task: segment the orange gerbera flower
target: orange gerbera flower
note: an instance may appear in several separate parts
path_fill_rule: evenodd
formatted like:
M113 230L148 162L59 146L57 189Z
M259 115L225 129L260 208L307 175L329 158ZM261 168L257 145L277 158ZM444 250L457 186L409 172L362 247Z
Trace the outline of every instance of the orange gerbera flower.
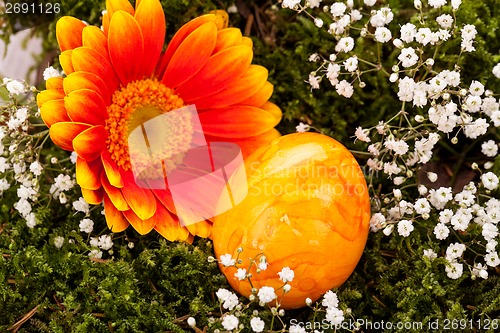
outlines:
M61 148L77 152L76 177L86 201L92 204L104 203L106 222L113 232L124 231L130 223L142 235L154 229L169 240L192 240L193 236L210 237L212 222L206 221L186 226L180 225L169 191L143 188L136 184L131 168L127 140L132 124L146 121L163 113L191 104L196 105L207 141L227 141L237 143L245 156L262 144L280 136L274 127L281 119L281 109L268 101L274 88L267 80L268 73L265 68L252 64L252 40L242 36L239 29L227 28L218 16L210 14L196 18L182 27L168 44L166 51L162 53L166 30L164 13L159 0L137 0L135 9L127 0L111 0L106 2L107 12L102 18L103 29L87 25L74 17L63 17L57 22L56 33L61 52L60 62L66 76L47 80L46 89L36 96L43 120L49 128L52 141Z

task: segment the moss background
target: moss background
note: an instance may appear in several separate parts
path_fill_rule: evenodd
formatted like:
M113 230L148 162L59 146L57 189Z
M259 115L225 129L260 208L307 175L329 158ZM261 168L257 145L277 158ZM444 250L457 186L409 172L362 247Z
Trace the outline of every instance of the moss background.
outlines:
M207 257L212 254L211 242L197 239L193 245L166 242L157 234L140 236L130 229L114 238L113 254L96 261L89 259L87 241L77 229L80 218L64 206L38 209L37 215L43 222L34 229L27 228L24 221L13 214L12 204L16 200L15 193L6 193L0 201L0 331L35 332L178 332L191 331L185 322L188 315L196 317L199 327L206 325L209 317L220 315L215 293L219 287L228 287L215 264L207 264ZM352 148L362 148L362 143L354 144L351 137L357 126L369 127L400 108L393 89L382 75L365 76L367 87L357 91L352 99L341 98L326 84L312 92L304 81L316 65L308 62L309 55L316 52L328 56L336 42L305 18L287 10L275 11L271 1L237 0L238 13L230 14L230 24L247 32L254 40L254 62L270 69L269 79L275 86L273 101L284 110L284 119L278 128L284 133L294 132L299 121L308 123ZM467 273L457 280L449 280L444 272L444 260L438 259L431 262L422 256L423 249L432 248L437 251L444 246L431 237L434 220L422 222L410 238L384 237L381 233L371 234L364 254L355 272L338 292L341 303L351 308L354 318L390 322L422 322L426 332L428 323L437 319L465 319L474 321L500 318L500 269L483 281L472 281ZM467 55L461 61L468 74L462 76L465 82L478 78L493 91L500 91L500 80L492 80L490 70L500 59L500 9L495 0L475 1L465 0L459 12L467 22L475 24L479 32L476 48L483 51ZM184 23L198 15L213 9L226 9L235 2L224 0L162 0L167 18L167 39ZM103 2L95 0L86 1L66 0L62 2L62 13L83 18L91 24L99 24ZM55 40L55 22L37 27L37 34L46 36L40 62L46 64L48 58L57 64L57 44ZM453 151L440 147L434 161L459 159L460 152L477 143L467 141ZM292 318L311 320L312 312L309 308L287 312L283 320L288 323ZM106 224L97 210L92 217L96 224L93 231L107 233ZM412 1L395 1L386 1L393 8L411 8ZM58 250L52 245L55 236L64 236L66 241L62 249ZM47 149L45 156L65 157L64 152L52 147ZM457 59L447 57L439 60L451 67ZM384 52L384 57L395 57L389 46ZM260 313L263 318L271 317L268 311ZM402 22L396 21L391 23L392 29ZM133 241L135 246L132 250L126 245ZM415 14L409 10L408 18ZM253 19L252 26L246 24Z

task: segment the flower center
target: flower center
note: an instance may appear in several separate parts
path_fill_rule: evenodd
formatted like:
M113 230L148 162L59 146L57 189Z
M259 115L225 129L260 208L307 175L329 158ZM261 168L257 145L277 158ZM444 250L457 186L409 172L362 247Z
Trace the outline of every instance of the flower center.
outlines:
M145 79L132 82L114 93L112 97L112 104L107 107L108 117L105 124L105 128L108 132L107 147L112 159L116 162L117 165L125 170L129 170L131 166L129 144L129 136L136 128L141 127L147 122L170 111L178 109L184 106L183 100L175 94L173 90L167 87L155 79ZM161 117L155 127L164 125L166 129L161 128L162 138L167 139L172 139L165 137L167 133L172 133L172 128L178 125L173 123L166 123L177 118L167 118ZM172 149L170 140L162 142L170 151ZM158 139L158 130L157 133L153 133L153 139ZM148 156L148 152L144 150L144 157ZM149 147L149 143L145 137L147 147ZM181 150L187 147L177 147ZM189 139L186 144L189 146ZM177 142L178 138L173 141Z

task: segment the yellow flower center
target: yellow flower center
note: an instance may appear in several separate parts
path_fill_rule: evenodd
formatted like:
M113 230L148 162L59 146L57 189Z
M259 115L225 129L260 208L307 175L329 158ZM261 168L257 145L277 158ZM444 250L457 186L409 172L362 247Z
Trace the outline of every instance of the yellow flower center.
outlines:
M131 167L129 141L129 137L133 130L141 126L144 131L143 124L154 118L180 108L184 106L183 100L170 89L155 79L145 79L132 82L114 93L112 97L112 104L107 107L108 117L105 124L105 128L108 132L107 149L118 166L128 171ZM170 151L175 151L171 155L189 148L191 133L179 129L179 116L173 117L160 118L159 122L155 123L155 127L165 125L165 127L154 133L152 139L157 140L161 139L164 149ZM182 139L166 137L170 134L180 132L189 136L181 135ZM181 122L187 131L187 123L191 122L184 117ZM157 151L158 157L164 157L166 152ZM152 157L148 151L144 151L144 158ZM149 147L148 137L145 144ZM138 154L134 153L134 159Z

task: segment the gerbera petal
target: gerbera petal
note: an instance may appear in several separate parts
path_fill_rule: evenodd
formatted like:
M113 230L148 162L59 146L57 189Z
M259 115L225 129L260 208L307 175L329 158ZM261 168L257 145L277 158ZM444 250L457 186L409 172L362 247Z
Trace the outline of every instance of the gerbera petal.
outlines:
M278 124L279 120L272 114L256 107L239 105L220 109L211 109L201 113L199 115L204 132L209 135L223 137L241 138L258 135L269 130Z
M64 79L61 77L51 77L53 78L49 78L46 82L46 89L55 89L62 90L63 88L63 83Z
M169 241L173 241L177 240L179 233L180 226L177 217L172 215L164 206L157 202L157 209L156 214L157 218L157 222L154 229Z
M150 232L155 226L157 222L157 216L155 215L147 219L143 220L138 217L133 210L129 210L128 211L124 211L123 214L128 221L134 228L139 234L144 235Z
M107 57L105 57L95 50L87 47L81 47L74 50L71 56L75 71L80 71L89 72L94 74L101 78L105 78L105 82L109 92L113 92L119 87L119 81L110 62Z
M161 59L161 61L157 68L156 72L159 77L163 77L163 72L164 74L166 68L177 49L186 38L195 30L202 25L208 22L215 22L218 20L214 14L206 14L198 17L192 20L181 27L176 33L169 43L167 48L164 54Z
M165 16L161 5L158 0L145 0L138 3L136 3L136 9L135 18L139 25L144 39L144 50L148 50L144 54L141 73L149 77L153 72L158 62L165 40L166 27Z
M107 178L112 186L119 188L122 188L124 184L120 173L116 164L111 158L108 152L107 151L102 154L101 155L101 161L102 161Z
M144 42L141 30L138 23L129 13L122 11L117 11L112 15L108 34L108 46L111 62L122 84L125 85L134 80L138 79L141 75L140 71L144 52Z
M68 122L59 122L52 125L49 132L51 140L58 146L64 150L73 151L73 142L74 138L78 136L82 132L87 129L88 129L92 126L87 124L82 123Z
M104 125L107 117L107 111L104 102L99 93L89 89L79 89L81 90L76 90L68 94L64 99L67 112L72 121L88 123L94 125Z
M136 183L131 172L122 172L122 177L124 181L124 185L121 190L127 202L135 214L137 215L140 220L146 220L152 217L156 210L156 201L154 196L149 189L144 189L139 187Z
M85 23L80 20L70 16L64 16L57 21L56 28L56 37L59 45L62 52L76 48L82 46L82 32L86 25Z
M108 35L109 27L109 25L110 17L108 13L104 13L102 17L102 27L103 31L106 36Z
M277 122L276 124L278 124L282 117L282 112L280 108L275 104L271 102L267 101L267 102L260 106L260 108L272 114L275 118Z
M92 161L99 157L101 153L106 147L107 132L103 126L99 125L98 126L94 126L85 130L75 137L73 141L73 148L76 153L82 158L88 161Z
M82 45L94 49L102 55L106 57L108 56L108 51L107 40L106 36L102 30L95 26L88 26L83 29L82 36Z
M134 15L134 11L135 12L133 7L128 0L107 0L106 3L106 7L107 13L111 19L113 15L116 11L124 11L130 14L130 15Z
M174 88L185 82L196 74L206 65L210 58L217 39L217 28L214 22L208 22L195 29L192 33L188 35L173 55L165 72L162 82L169 87Z
M268 71L264 67L256 65L251 65L247 71L238 79L227 84L225 89L213 95L198 99L184 101L188 104L195 104L198 110L208 108L220 108L236 104L238 104L250 96L257 94L262 88L266 82L268 75ZM258 106L262 105L265 101L258 105L241 103L241 104Z
M82 188L90 190L98 190L101 186L101 176L103 169L101 161L97 160L93 161L87 161L81 158L82 157L77 157L76 166L76 181Z
M109 198L105 194L103 200L104 202L105 216L108 227L114 232L119 232L124 231L128 227L129 223L122 213L116 209Z
M261 89L254 94L252 95L249 94L250 97L238 103L238 104L254 106L259 107L266 103L272 95L274 88L274 86L269 82L265 82L265 83L261 88Z
M154 189L156 190L152 190L153 193L160 203L171 212L176 215L175 205L172 198L171 194L169 190L160 190Z
M226 28L228 29L219 30L217 34L217 42L213 52L214 55L224 49L241 44L242 38L241 30L236 28Z
M72 54L73 50L66 50L59 55L59 61L63 70L66 75L73 73L75 71L72 60Z
M111 95L108 90L105 83L101 78L94 74L89 72L79 71L70 74L64 79L63 84L65 94L68 95L72 92L76 90L85 89L90 89L100 94L105 104L108 105L111 103Z
M40 107L45 103L49 101L54 100L63 99L64 97L64 92L61 90L49 89L51 90L45 90L37 94L37 105Z
M55 100L50 100L44 103L40 109L40 113L43 121L49 128L54 124L60 122L66 122L70 121L70 119L65 108L63 99L59 99Z
M251 48L253 48L253 42L251 38L247 37L243 37L242 40L242 45L245 45Z
M102 172L100 181L106 193L115 207L120 211L125 211L130 209L130 207L127 203L120 189L119 189L115 187L110 184L105 173L103 173Z
M209 96L224 89L226 84L246 71L249 67L252 60L252 49L246 46L236 46L224 50L212 56L203 69L199 71L196 75L178 87L177 92L179 96L185 100Z
M100 188L96 190L90 190L83 188L81 188L83 198L84 198L87 203L94 205L99 205L103 200L104 192L102 188Z
M264 145L281 136L281 134L275 128L258 135L250 137L242 138L226 138L206 135L206 140L209 142L232 142L236 144L241 148L244 159L248 156L258 148Z

